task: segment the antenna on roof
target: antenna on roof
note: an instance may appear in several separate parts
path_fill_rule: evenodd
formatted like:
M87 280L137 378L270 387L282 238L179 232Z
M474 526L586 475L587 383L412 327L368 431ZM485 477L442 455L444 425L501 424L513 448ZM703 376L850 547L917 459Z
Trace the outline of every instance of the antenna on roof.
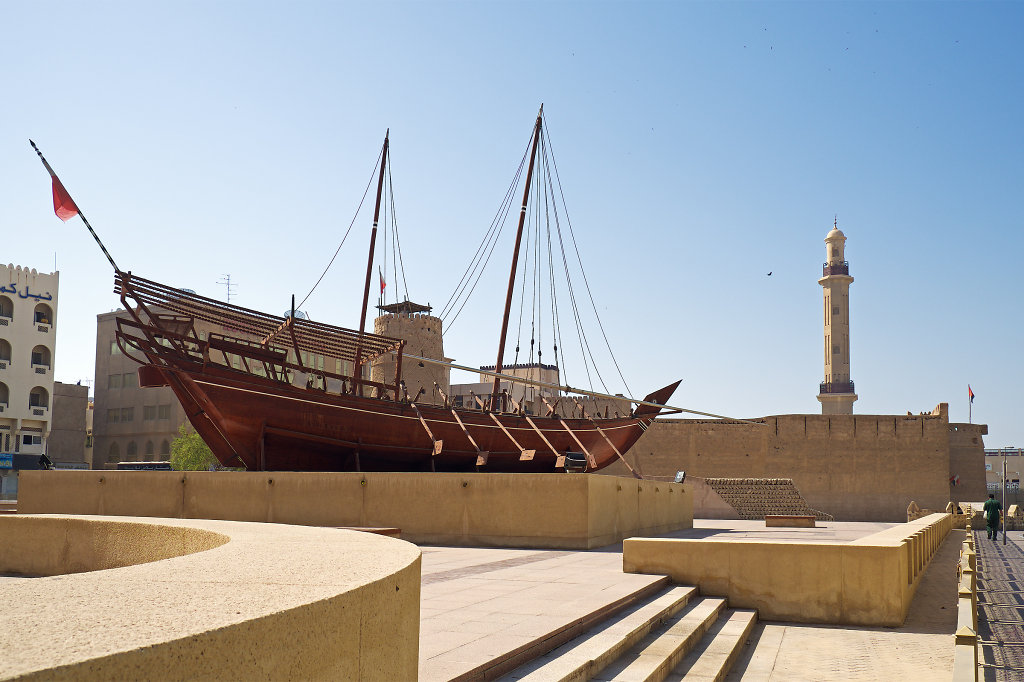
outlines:
M232 294L237 285L231 283L231 278L230 274L224 274L217 282L218 284L222 284L226 286L227 294L226 302L230 304Z

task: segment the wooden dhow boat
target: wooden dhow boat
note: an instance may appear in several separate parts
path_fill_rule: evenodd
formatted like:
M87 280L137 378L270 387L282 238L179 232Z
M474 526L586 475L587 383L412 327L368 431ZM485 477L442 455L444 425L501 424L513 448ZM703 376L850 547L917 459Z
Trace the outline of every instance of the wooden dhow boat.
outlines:
M497 359L493 371L460 366L438 359L406 354L405 340L364 332L388 147L387 135L382 152L360 325L355 331L307 319L295 313L294 297L290 315L274 316L161 284L119 268L36 146L32 145L52 178L55 213L65 221L78 214L115 270L114 286L130 318L118 319L116 337L123 352L140 362L139 386L169 386L182 404L190 422L224 466L260 471L474 471L513 472L594 471L620 460L639 477L623 456L659 415L683 412L715 417L721 416L665 405L680 382L671 383L640 400L537 381L503 372L503 357L524 223L543 122L543 108L534 126ZM457 406L445 396L442 404L421 403L407 391L402 378L402 362L411 360L475 372L495 378L492 395L472 408ZM579 415L563 416L548 402L545 414L532 414L498 387L500 381L526 384L593 398L627 400L636 406L626 415L590 414L578 400ZM370 381L364 368L375 359L388 355L396 357L394 381Z

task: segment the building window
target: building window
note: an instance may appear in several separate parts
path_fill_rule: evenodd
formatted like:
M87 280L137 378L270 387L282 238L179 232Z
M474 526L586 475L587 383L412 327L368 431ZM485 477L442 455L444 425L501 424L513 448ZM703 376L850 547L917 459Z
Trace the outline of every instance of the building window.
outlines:
M145 447L145 454L148 456L152 456L154 453L154 446L152 441L147 441Z
M133 457L137 456L137 445L135 441L130 441L127 446L126 451L126 457Z
M36 305L34 312L34 322L40 324L52 324L53 318L52 310L46 304L40 303Z
M161 442L160 455L170 455L170 447L169 443L166 439Z
M22 440L22 445L41 445L42 441L41 436L31 435L23 435Z
M120 389L122 385L122 374L112 374L108 376L108 389Z
M117 442L111 442L108 451L107 462L116 462L120 460L120 451Z
M0 296L0 317L11 319L13 318L13 302L7 296Z
M29 396L29 407L41 407L43 408L48 407L48 392L44 388L36 386L32 389Z
M125 388L138 388L138 374L133 372L123 374L122 386Z
M48 368L50 365L50 351L44 346L35 346L31 352L31 364L34 366L44 366Z
M157 419L157 408L154 404L149 406L144 406L143 419L145 421L151 421Z
M132 422L134 417L134 407L124 407L120 409L120 422Z
M833 306L832 311L833 315L839 315L840 311L840 308L837 306Z
M158 406L158 418L161 420L165 420L170 419L170 404Z
M110 347L110 355L119 355L123 354L119 345L116 340L111 342Z
M115 408L113 409L107 409L107 423L110 424L118 423L119 419L119 410Z

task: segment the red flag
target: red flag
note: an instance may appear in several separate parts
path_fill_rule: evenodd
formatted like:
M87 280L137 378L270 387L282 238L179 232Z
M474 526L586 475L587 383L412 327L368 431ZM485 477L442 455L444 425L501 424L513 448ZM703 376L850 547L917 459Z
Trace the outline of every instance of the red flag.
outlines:
M971 389L970 385L968 385L969 399L972 404L973 402L975 395Z
M386 287L386 283L382 273L380 269L379 270L380 286L380 290L383 295L384 292Z
M53 195L54 211L57 216L65 222L79 213L79 209L65 189L56 175L53 175L53 185L52 183Z

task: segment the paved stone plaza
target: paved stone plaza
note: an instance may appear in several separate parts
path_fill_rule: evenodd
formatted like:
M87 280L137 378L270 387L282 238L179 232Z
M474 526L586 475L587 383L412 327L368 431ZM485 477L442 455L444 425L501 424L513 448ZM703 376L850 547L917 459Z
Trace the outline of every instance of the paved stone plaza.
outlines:
M420 661L420 680L448 680L480 669L503 655L534 643L615 601L655 583L659 576L622 573L621 544L586 552L440 547L423 547ZM904 626L897 628L842 627L762 622L757 625L729 680L814 680L947 679L952 669L956 590L955 564L963 531L954 531L939 550L924 576ZM675 533L671 537L819 542L852 541L896 524L824 522L814 529L766 528L764 522L694 520L694 529Z

